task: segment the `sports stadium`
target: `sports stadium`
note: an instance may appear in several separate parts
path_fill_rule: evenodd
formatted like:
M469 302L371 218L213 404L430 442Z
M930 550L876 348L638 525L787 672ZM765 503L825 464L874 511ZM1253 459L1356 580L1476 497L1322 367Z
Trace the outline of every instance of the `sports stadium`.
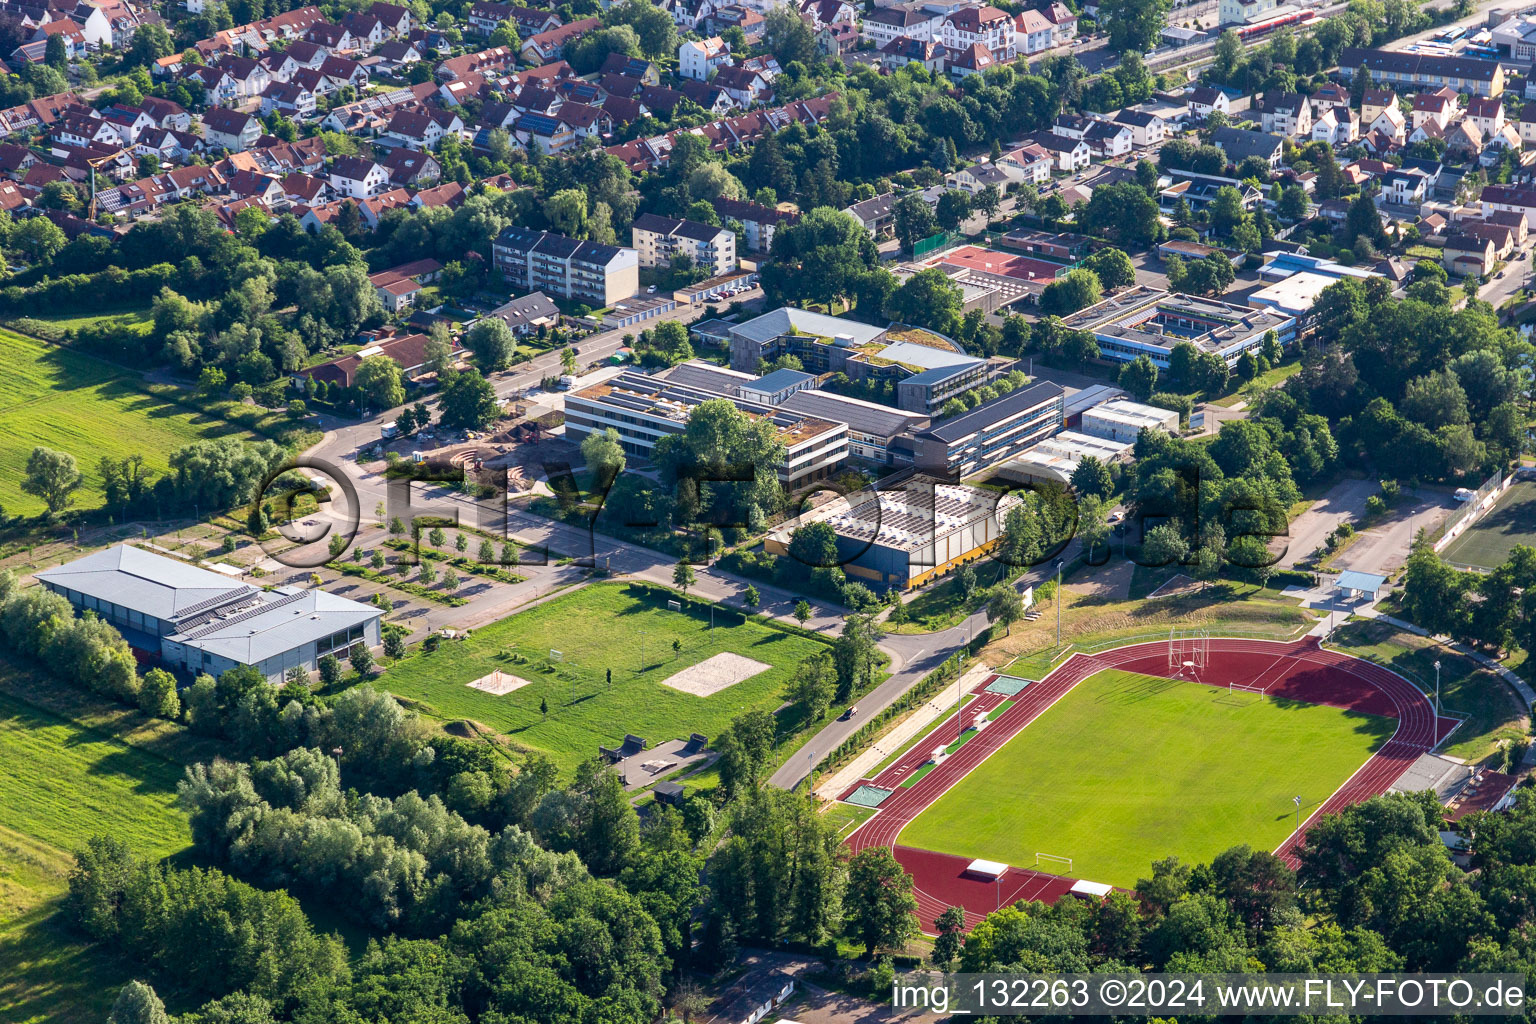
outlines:
M1458 720L1437 715L1431 702L1411 681L1377 664L1324 648L1312 637L1289 642L1172 634L1169 638L1071 655L1038 681L993 673L956 698L962 706L880 770L841 793L843 802L875 810L846 840L852 849L887 846L914 879L924 929L949 905L965 908L968 927L999 906L1030 899L1053 901L1071 893L1096 897L1151 876L1153 861L1170 855L1197 864L1238 843L1273 850L1294 866L1297 842L1314 819L1386 791L1424 754L1450 735Z

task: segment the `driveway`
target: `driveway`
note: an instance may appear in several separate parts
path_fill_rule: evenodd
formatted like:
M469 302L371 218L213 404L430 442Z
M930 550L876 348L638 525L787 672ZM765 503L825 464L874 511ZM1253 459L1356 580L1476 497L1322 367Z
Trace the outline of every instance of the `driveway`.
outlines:
M1333 562L1334 567L1389 575L1405 564L1413 537L1420 528L1430 527L1458 506L1447 489L1422 488L1414 493L1404 493L1387 516L1364 531ZM1284 554L1276 566L1290 569L1323 546L1328 535L1342 522L1358 523L1364 518L1366 501L1371 495L1380 493L1379 483L1372 479L1346 479L1338 483L1291 523Z
M1405 564L1414 537L1420 529L1429 529L1462 506L1454 500L1450 491L1436 488L1421 488L1416 494L1402 496L1388 516L1364 532L1333 561L1333 565L1342 570L1351 569L1389 576Z

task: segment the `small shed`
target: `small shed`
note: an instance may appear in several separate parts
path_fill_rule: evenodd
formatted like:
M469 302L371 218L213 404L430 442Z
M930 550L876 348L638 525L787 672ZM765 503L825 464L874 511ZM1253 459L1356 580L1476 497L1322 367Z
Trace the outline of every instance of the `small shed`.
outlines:
M1084 880L1080 880L1073 883L1068 895L1093 902L1102 902L1113 889L1111 885Z
M674 807L681 806L685 798L685 790L681 784L671 781L664 781L657 784L653 791L656 802Z
M968 864L964 873L971 876L984 878L988 880L996 880L1006 873L1008 866L1004 863L981 859L976 859Z
M1340 574L1335 584L1335 589L1344 592L1352 598L1367 598L1374 601L1386 583L1386 577L1353 570L1347 570Z

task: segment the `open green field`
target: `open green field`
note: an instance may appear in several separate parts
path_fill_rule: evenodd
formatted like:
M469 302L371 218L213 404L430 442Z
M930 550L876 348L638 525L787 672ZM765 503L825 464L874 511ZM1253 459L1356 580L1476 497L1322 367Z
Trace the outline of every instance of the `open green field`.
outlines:
M0 855L0 1020L11 1022L97 1022L105 1019L118 988L134 974L108 950L90 945L68 929L55 913L73 863L71 852L93 834L108 833L126 840L139 855L162 856L180 852L191 843L186 817L174 807L174 787L183 770L180 764L22 701L0 693Z
M785 685L799 661L830 648L820 642L772 628L721 608L715 611L717 627L711 631L708 606L694 605L692 615L668 610L664 598L635 595L623 584L596 584L475 630L467 641L444 641L436 652L416 651L386 672L379 684L391 693L423 703L431 714L447 719L470 719L505 732L518 744L548 752L565 770L596 754L598 745L618 746L629 732L656 744L698 732L715 739L736 715L755 709L773 711L782 704ZM664 679L722 652L730 652L770 665L769 669L708 696L696 696L663 684ZM528 680L529 684L499 697L466 685L497 670ZM799 727L795 708L780 715L780 735ZM550 649L562 651L563 660L551 661ZM541 700L548 703L547 719L540 711ZM609 668L614 678L610 690L605 677Z
M1306 812L1327 798L1393 733L1396 721L1317 705L1228 695L1224 689L1109 670L1086 679L905 827L898 841L909 846L1031 867L1038 852L1073 858L1072 876L1128 887L1150 874L1152 861L1174 854L1187 863L1203 862L1237 843L1272 850L1295 828L1294 795L1301 794Z
M1521 481L1512 484L1496 505L1473 524L1444 550L1443 557L1453 564L1474 568L1493 569L1506 560L1511 550L1518 544L1536 545L1536 481Z
M94 467L101 456L143 455L149 467L163 472L170 452L191 441L233 433L250 436L226 421L157 399L140 388L138 380L129 372L85 353L52 346L13 332L0 330L0 503L10 514L37 514L45 509L41 501L19 490L28 454L38 444L75 455L86 478L76 497L76 505L93 506L101 502L100 481Z

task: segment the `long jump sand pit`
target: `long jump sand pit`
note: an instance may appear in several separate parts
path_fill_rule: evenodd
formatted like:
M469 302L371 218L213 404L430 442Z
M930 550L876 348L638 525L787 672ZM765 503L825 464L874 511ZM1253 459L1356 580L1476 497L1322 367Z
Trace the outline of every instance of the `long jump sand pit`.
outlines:
M770 665L730 652L722 652L664 679L662 684L692 695L707 697L735 685L771 668Z
M529 684L529 680L498 670L465 684L470 687L497 696L505 695Z

